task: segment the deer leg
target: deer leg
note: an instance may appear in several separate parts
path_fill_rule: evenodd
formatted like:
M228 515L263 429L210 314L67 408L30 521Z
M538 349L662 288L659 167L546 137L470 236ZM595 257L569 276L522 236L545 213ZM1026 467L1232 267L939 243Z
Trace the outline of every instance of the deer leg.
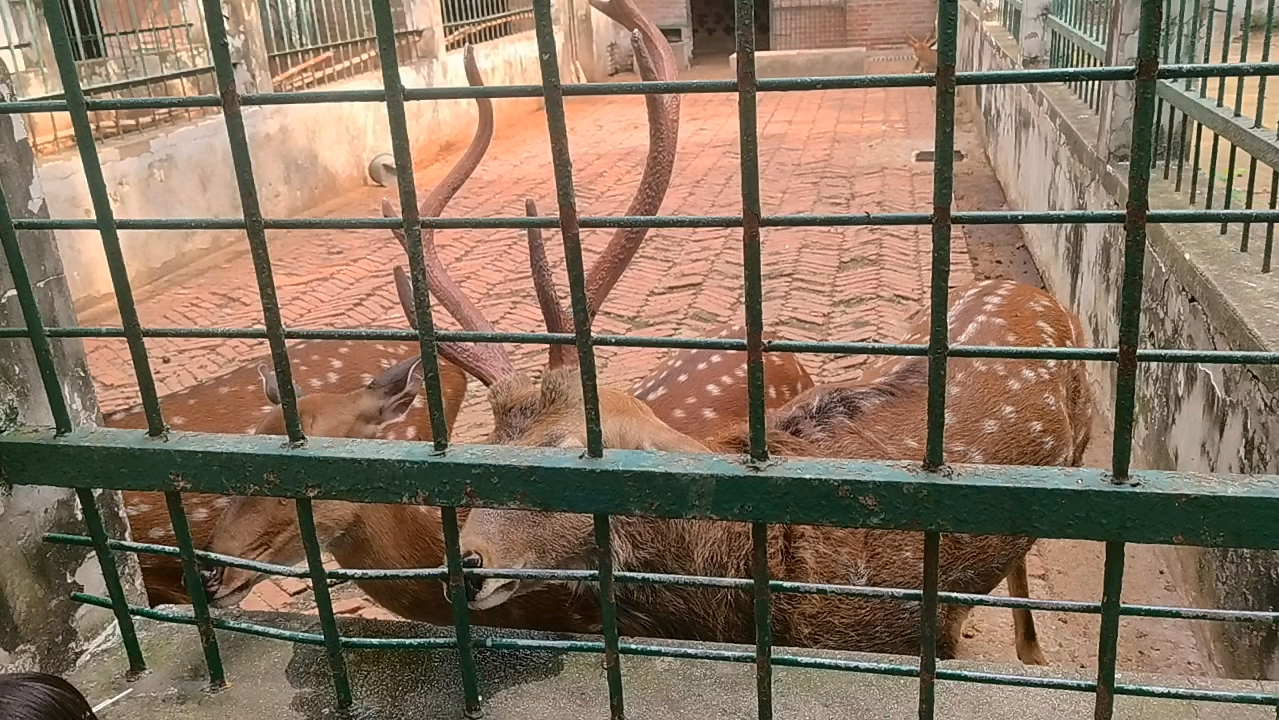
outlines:
M1031 611L1024 608L1017 608L1013 611L1015 645L1018 658L1024 665L1048 665L1039 645ZM1028 575L1024 556L1017 560L1007 577L1009 596L1029 599Z

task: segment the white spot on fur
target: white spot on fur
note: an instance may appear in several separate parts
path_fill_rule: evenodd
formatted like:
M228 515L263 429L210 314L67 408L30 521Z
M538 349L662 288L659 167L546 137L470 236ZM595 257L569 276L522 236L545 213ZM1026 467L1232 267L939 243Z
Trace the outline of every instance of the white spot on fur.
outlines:
M716 396L721 395L721 390L719 386L713 383L707 385L706 389L711 395Z
M704 362L701 363L700 363L696 366L696 370L700 370L698 371L704 370L708 367L708 363Z
M770 399L777 399L777 388L774 386L769 386L768 391L768 395Z
M997 433L999 429L999 425L995 420L987 420L983 421L983 431L988 434L993 434Z
M184 416L175 416L170 417L171 422L176 426L181 426L186 424L189 420Z
M701 416L706 419L717 419L717 413L711 408L703 408L701 411Z
M153 527L148 531L147 536L150 539L161 539L166 537L169 533L168 529L163 527Z
M711 356L710 361L712 363L718 363L723 360L723 356L720 354L715 354Z
M326 381L329 383L337 383L341 377L337 373L333 372L328 372L325 376Z
M329 367L336 369L341 369L344 365L343 361L336 359L329 359Z
M419 435L417 427L411 425L405 429L404 434L407 439L417 439Z
M651 392L646 396L646 400L651 401L655 400L659 398L663 395L667 393L667 387L660 387L655 390Z
M1012 418L1016 415L1016 410L1014 406L1005 404L1001 409L1001 413L1004 417L1008 418Z
M126 506L126 514L130 516L148 512L153 508L149 505L144 503L138 503Z
M696 404L700 401L696 396L689 395L685 400L685 404L691 405Z
M308 380L308 384L311 388L316 389L323 387L323 382L317 378L312 378Z
M677 377L677 382L683 383L684 382L688 380L689 376L688 374L682 374Z
M349 354L350 350L349 346L344 345L344 346L338 348L337 352L344 355Z
M677 408L672 411L672 416L676 418L684 418L687 414L682 410Z

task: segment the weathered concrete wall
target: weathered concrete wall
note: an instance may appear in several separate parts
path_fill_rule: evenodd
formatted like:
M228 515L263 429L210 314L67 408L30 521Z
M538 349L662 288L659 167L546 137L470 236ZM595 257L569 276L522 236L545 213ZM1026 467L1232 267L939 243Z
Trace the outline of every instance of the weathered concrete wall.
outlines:
M1279 378L1273 369L1218 365L1143 364L1139 376L1135 460L1141 468L1237 473L1279 473ZM1260 275L1258 257L1237 252L1238 238L1219 236L1216 226L1150 226L1141 319L1144 347L1247 350L1279 348L1279 277ZM1095 115L1061 85L1008 85L963 88L963 98L980 109L989 158L1013 206L1025 210L1121 209L1126 196L1126 166L1110 166L1096 152L1099 124ZM1116 346L1125 232L1121 225L1025 226L1027 243L1050 290L1079 314L1094 346ZM1186 549L1179 553L1189 593L1195 600L1215 607L1279 610L1279 553ZM1274 626L1197 623L1219 667L1232 677L1279 678L1279 631ZM965 1L961 9L960 70L1003 70L1021 66L1014 39L994 23L982 24L977 6ZM1090 378L1101 412L1112 413L1116 378L1113 364L1091 363ZM1174 198L1167 184L1157 179L1152 184L1152 207L1184 207L1184 198Z
M114 622L110 611L78 605L69 596L75 590L106 594L96 556L88 549L43 544L42 535L47 532L86 534L74 491L43 487L5 487L0 472L0 669L19 668L64 672L73 667L81 651ZM30 342L26 340L0 340L0 433L19 425L53 426L53 420ZM49 218L48 210L34 165L31 145L21 116L0 115L0 189L14 218ZM49 232L21 232L18 239L25 266L35 290L43 325L75 326L75 315L57 248ZM75 424L97 423L98 407L80 340L51 340L55 363ZM8 262L0 254L0 327L26 327ZM109 533L116 537L126 537L126 523L118 493L100 493L99 504ZM117 556L117 566L133 599L142 600L140 575L133 556ZM14 100L13 85L4 63L0 61L0 103Z
M375 155L391 150L386 112L382 103L344 103L254 107L245 109L245 121L254 163L253 168L263 212L267 217L294 217L348 189L369 183L366 166ZM242 216L223 117L219 115L201 121L100 144L99 152L117 218L205 217L238 218ZM134 284L144 284L170 271L174 265L189 262L193 255L245 242L241 234L224 232L124 232L120 238ZM444 146L465 144L473 132L476 114L473 100L412 102L406 108L415 159L429 159ZM57 233L73 296L80 308L110 297L111 285L97 232L71 231ZM476 46L476 57L485 85L540 84L536 42L531 32ZM85 218L91 215L91 204L79 157L73 152L43 160L40 169L53 217ZM460 51L446 56L402 68L406 87L465 85ZM507 118L522 116L540 106L541 99L501 99L494 102L499 128ZM380 88L380 73L329 86L324 89ZM369 215L379 215L378 207L369 207Z

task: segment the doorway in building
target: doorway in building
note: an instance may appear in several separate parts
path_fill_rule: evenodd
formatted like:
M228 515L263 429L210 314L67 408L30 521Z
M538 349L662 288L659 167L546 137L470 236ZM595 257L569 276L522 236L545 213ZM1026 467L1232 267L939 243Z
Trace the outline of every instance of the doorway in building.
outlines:
M689 0L692 19L693 49L694 62L698 64L717 63L735 51L735 23L734 0ZM768 50L770 46L770 0L755 0L756 50Z

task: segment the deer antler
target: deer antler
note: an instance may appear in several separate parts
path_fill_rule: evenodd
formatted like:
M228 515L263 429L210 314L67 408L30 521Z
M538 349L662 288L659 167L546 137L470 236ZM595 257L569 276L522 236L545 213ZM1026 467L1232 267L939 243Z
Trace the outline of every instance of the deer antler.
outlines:
M526 232L532 276L539 305L549 333L564 333L571 332L571 327L565 327L565 318L559 302L557 290L546 252L541 229L529 227ZM568 362L566 355L568 351L564 346L552 344L550 348L550 367L559 367ZM530 198L525 201L527 217L535 217L539 214L535 201Z
M494 127L492 100L480 96L476 101L478 116L477 128L471 143L458 161L419 206L419 217L438 217L448 203L470 177L486 153L492 138ZM447 272L434 246L434 229L423 229L421 233L423 258L431 290L449 314L453 316L466 331L492 332L495 328ZM439 343L437 347L441 355L488 385L500 378L515 372L505 348L499 344L481 346L458 343ZM416 322L411 283L401 266L395 266L394 273L398 295L407 320L415 330ZM463 58L468 83L472 86L483 86L472 46L466 45ZM395 217L395 212L389 202L383 198L382 211L384 216ZM392 231L407 252L408 248L402 231Z
M648 94L646 100L649 128L649 149L640 181L627 212L629 216L655 215L660 208L671 179L678 138L680 98L675 94ZM675 59L671 47L655 24L641 13L632 0L590 0L593 6L630 31L641 79L647 81L666 81L676 77ZM619 228L586 275L586 286L589 318L593 319L645 239L649 228ZM552 332L568 332L574 327L573 321L560 304L553 280L546 263L540 232L529 231L528 236L533 277L548 329ZM561 346L552 346L550 363L553 368L572 361L576 358Z

